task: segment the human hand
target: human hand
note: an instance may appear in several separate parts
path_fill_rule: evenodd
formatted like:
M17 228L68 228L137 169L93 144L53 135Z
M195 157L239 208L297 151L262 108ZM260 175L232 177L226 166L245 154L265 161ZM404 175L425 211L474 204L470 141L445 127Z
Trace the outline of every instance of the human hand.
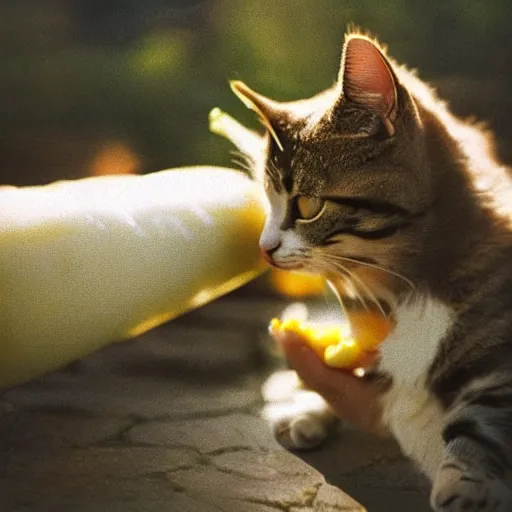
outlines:
M306 343L305 339L298 333L280 330L272 333L274 338L283 351L290 364L307 387L321 395L329 404L340 418L367 431L380 435L386 435L386 429L382 424L380 399L381 393L377 385L354 375L350 371L329 368ZM369 354L361 363L364 368L370 366L376 358L376 354Z

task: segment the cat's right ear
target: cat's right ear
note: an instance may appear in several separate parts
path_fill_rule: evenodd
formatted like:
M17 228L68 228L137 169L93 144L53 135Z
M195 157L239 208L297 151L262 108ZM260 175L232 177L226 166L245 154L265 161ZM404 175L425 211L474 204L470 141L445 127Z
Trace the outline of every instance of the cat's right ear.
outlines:
M368 37L358 34L351 34L346 37L343 50L342 63L338 82L343 97L360 106L377 114L383 123L389 135L393 135L398 106L396 80L390 64L380 47Z
M230 81L231 88L235 94L247 107L255 112L274 140L281 151L283 151L283 147L274 127L278 119L282 117L282 110L279 103L264 96L256 92L251 89L241 81Z

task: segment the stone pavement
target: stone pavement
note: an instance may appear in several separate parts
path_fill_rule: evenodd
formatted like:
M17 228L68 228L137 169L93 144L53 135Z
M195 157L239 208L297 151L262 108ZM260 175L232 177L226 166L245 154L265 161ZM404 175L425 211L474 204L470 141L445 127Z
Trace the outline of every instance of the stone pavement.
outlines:
M131 341L114 345L65 369L0 394L0 512L198 512L363 511L356 499L371 512L429 510L425 486L392 442L378 441L355 431L345 430L339 439L320 450L295 456L277 445L259 414L262 404L260 387L275 365L266 331L269 318L281 312L286 301L256 295L241 290Z

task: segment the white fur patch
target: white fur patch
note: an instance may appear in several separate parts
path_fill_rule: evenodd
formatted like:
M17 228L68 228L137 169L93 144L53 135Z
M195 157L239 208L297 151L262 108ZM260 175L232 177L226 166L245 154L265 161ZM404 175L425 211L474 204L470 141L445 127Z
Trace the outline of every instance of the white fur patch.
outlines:
M305 249L305 244L292 228L284 231L281 228L285 220L287 207L287 196L284 194L278 194L274 189L270 189L267 194L269 205L269 209L263 230L260 239L260 246L266 250L270 250L276 247L280 244L280 247L273 254L273 258L276 263L286 265L288 260L295 260L301 256L301 251Z
M443 458L444 446L442 438L442 432L444 423L441 408L435 399L429 394L425 388L410 388L396 383L383 398L383 420L398 441L404 454L408 456L417 463L421 470L432 480Z
M442 410L436 399L425 386L427 373L436 355L440 342L448 332L453 324L454 314L446 305L429 298L425 298L398 309L396 316L397 324L394 330L381 346L381 369L389 373L393 379L393 384L390 390L383 398L383 419L397 439L405 453L416 461L429 478L433 478L442 459L443 453L442 431L444 422Z
M418 300L411 304L399 307L396 313L396 327L390 335L381 346L381 369L391 374L394 382L412 386L422 382L436 355L440 342L450 330L453 323L454 313L442 303L429 298Z
M281 232L281 247L274 255L276 262L284 262L286 258L290 258L296 256L298 252L305 248L305 246L302 240L296 233L293 229L289 229Z
M278 194L274 189L267 190L267 196L269 204L269 208L262 233L260 237L260 246L266 250L270 250L276 247L281 241L281 225L283 224L286 214L286 209L287 205L286 200L286 196Z

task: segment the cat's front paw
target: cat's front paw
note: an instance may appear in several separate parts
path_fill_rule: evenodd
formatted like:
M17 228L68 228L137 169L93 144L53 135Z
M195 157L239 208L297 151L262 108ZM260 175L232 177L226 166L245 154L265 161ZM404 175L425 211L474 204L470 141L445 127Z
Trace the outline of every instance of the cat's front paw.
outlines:
M510 512L512 505L510 491L501 480L491 478L482 472L458 462L451 461L442 464L436 476L432 490L430 502L433 509L438 512Z
M261 412L262 416L268 421L278 442L284 447L290 450L307 450L317 448L325 443L335 429L338 421L332 410L318 394L304 389L295 372L291 371L280 371L272 375L263 386L262 393L266 403Z
M283 418L277 421L272 425L275 438L282 446L290 450L308 450L317 448L324 444L329 436L329 428L320 418L312 414L304 413L293 417Z

